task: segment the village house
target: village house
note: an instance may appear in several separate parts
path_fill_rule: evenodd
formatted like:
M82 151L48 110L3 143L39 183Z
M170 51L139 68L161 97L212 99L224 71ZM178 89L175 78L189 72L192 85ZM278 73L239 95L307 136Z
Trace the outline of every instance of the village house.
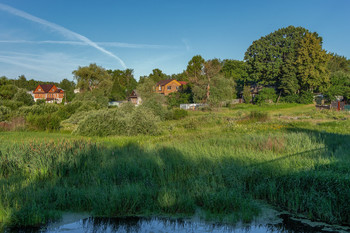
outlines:
M171 93L179 91L181 87L182 86L187 84L187 82L183 81L178 81L174 79L170 79L166 80L162 80L157 83L156 86L155 92L161 94L162 94L165 96L169 95Z
M138 94L136 90L133 90L129 97L128 96L128 101L136 105L140 105L142 102L141 96Z
M48 103L54 103L54 102L58 103L62 103L64 96L64 92L62 89L58 88L53 84L41 84L37 86L37 87L33 92L35 102L39 99L43 99Z

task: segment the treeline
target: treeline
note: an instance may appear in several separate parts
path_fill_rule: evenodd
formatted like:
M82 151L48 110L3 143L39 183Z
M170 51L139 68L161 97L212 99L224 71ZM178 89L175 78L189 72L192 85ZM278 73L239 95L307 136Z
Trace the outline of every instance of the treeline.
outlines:
M153 122L183 117L187 114L177 109L181 103L206 103L211 107L227 105L234 99L243 97L246 102L263 103L268 101L281 102L312 103L315 93L321 93L328 101L342 95L347 101L350 97L350 61L345 57L325 51L322 47L322 39L317 33L313 33L304 28L291 26L278 30L253 42L247 50L243 61L226 59L222 60L216 58L207 60L199 55L194 56L189 62L185 70L177 74L168 75L159 69L154 69L150 75L140 77L138 83L134 77L132 69L120 70L107 70L95 64L78 68L72 72L74 76L75 82L66 79L54 84L65 90L67 105L49 105L39 101L34 104L32 97L26 91L35 89L38 85L46 82L27 80L23 75L16 79L0 78L0 121L10 121L19 117L25 118L25 128L37 130L56 130L61 127L88 135L104 135L109 134L107 128L117 120L122 122L118 125L129 128L113 130L118 134L155 134ZM108 106L108 101L125 101L135 88L142 99L145 109L136 110L130 107L121 108L112 111ZM154 92L155 84L160 80L175 79L188 82L180 90L165 97ZM138 128L126 119L141 117L139 121L149 130L132 131ZM93 126L105 128L105 133L97 133ZM252 98L252 91L257 91L258 95ZM81 91L77 94L73 94L76 87ZM101 122L97 123L93 120L100 118Z

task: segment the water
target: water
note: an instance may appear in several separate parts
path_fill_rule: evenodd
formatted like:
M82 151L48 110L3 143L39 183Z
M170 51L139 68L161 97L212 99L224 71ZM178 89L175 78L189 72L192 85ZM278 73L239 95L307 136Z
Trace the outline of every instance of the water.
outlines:
M121 233L142 232L152 232L156 233L171 232L177 232L181 233L196 232L202 233L206 232L221 233L231 232L242 233L263 233L267 232L272 233L297 233L304 232L308 233L323 232L350 232L350 227L337 226L314 222L309 221L305 219L299 219L292 217L288 214L279 214L271 223L263 223L259 220L247 225L240 224L234 225L213 223L192 219L178 219L160 218L156 217L152 218L135 217L113 218L88 217L71 214L64 215L62 222L57 223L53 223L41 228L33 229L35 228L8 229L6 232L33 232L52 233L56 232L69 233L100 233L105 232L109 233L114 232ZM77 218L82 217L81 220Z

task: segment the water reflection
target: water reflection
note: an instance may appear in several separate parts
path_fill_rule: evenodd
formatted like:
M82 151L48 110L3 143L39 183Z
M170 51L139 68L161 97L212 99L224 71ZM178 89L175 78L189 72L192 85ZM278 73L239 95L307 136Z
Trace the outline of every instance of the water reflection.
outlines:
M279 223L272 224L268 223L261 224L253 223L247 226L210 223L202 221L197 221L181 219L174 220L166 218L141 218L137 217L115 218L109 218L91 217L59 225L55 224L49 224L48 226L38 229L31 228L23 229L9 229L5 232L36 232L51 233L56 232L83 233L108 233L115 232L119 233L144 232L180 232L178 233L187 232L217 232L224 233L228 232L247 233L298 233L303 232L307 233L324 232L346 232L350 229L338 226L333 226L317 224L311 225L302 222L293 218L286 214L282 214L278 216L283 220Z

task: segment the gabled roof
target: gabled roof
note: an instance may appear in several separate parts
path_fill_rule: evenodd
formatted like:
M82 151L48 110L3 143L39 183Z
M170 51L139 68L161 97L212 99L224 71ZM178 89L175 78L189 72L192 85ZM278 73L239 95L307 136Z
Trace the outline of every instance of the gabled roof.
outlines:
M158 85L163 86L173 81L179 82L175 79L169 79L167 80L162 80L160 81L155 85L160 86Z
M41 87L45 93L49 92L50 90L54 85L55 84L40 84Z
M134 98L132 97L136 98L134 97L139 97L139 95L136 90L133 90L129 97L130 98Z
M50 90L54 87L55 87L55 91L52 93L64 93L64 90L61 89L56 87L54 84L39 84L35 90L34 89L33 93L49 93ZM41 87L42 90L40 91L34 91L38 89L38 87Z

